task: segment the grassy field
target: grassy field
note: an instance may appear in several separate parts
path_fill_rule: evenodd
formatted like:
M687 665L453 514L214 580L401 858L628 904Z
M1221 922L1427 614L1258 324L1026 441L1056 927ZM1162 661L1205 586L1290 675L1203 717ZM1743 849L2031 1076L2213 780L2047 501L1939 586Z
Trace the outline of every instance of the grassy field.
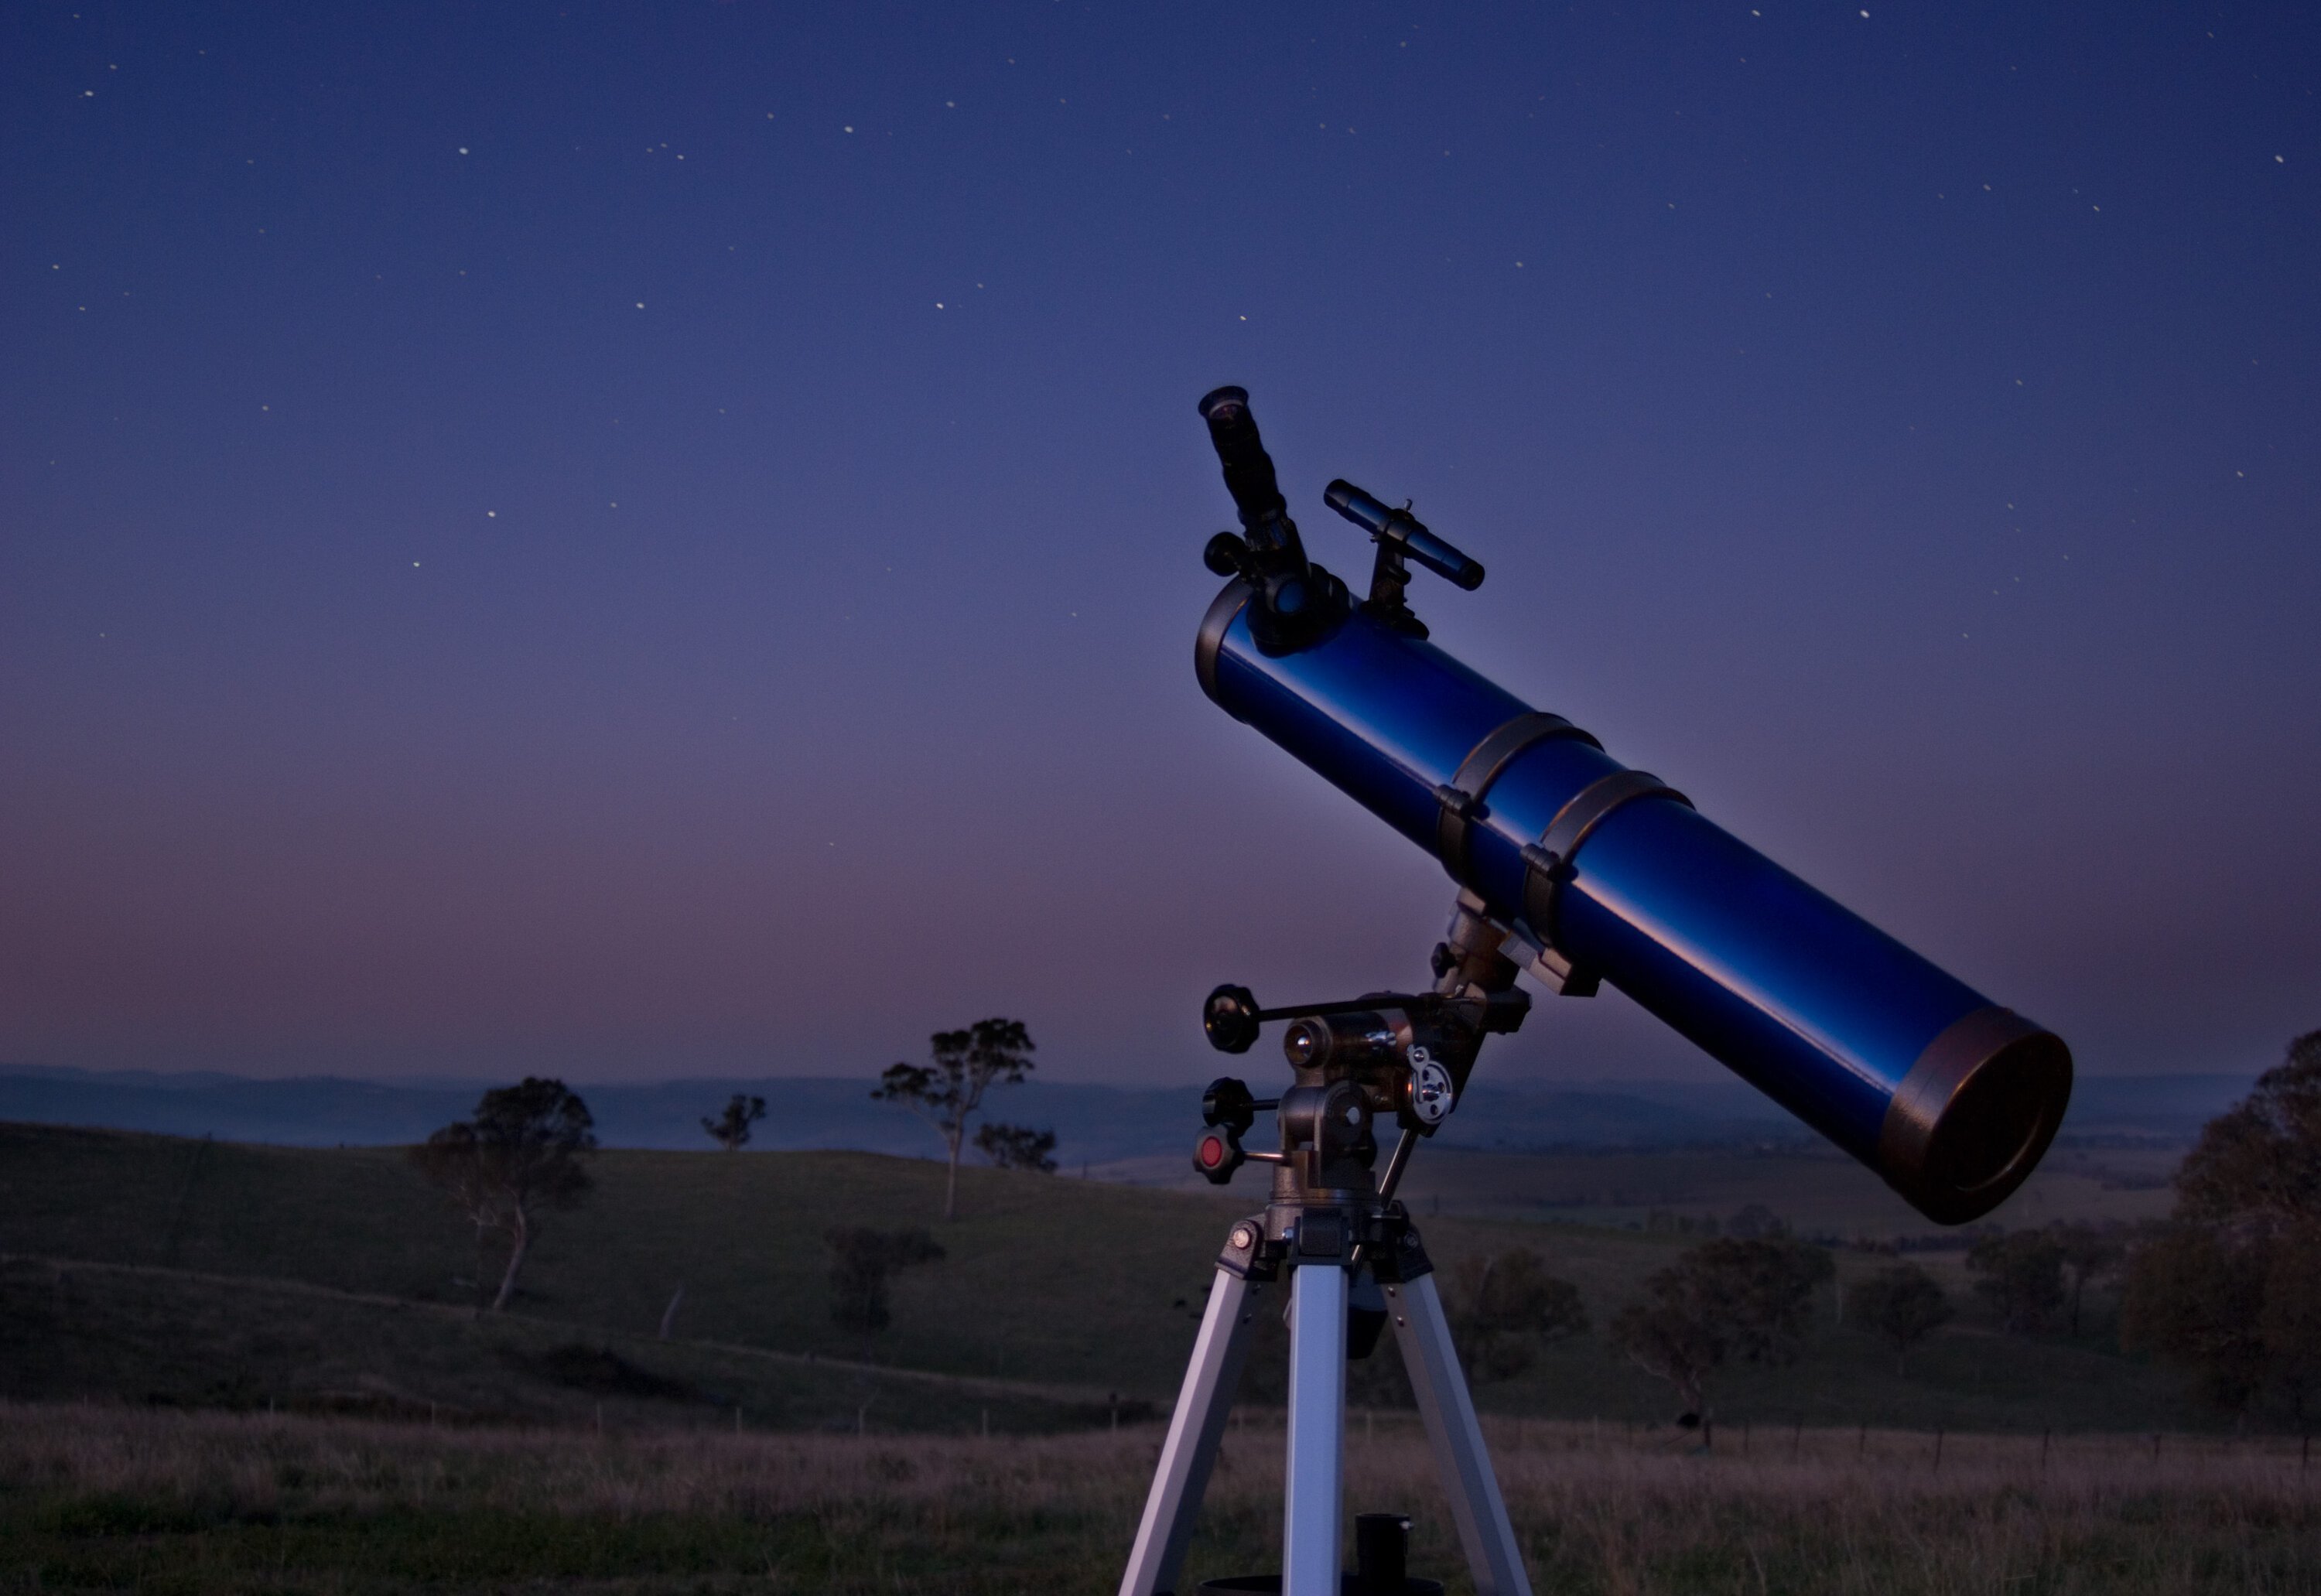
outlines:
M1158 1436L1151 1428L1033 1438L616 1436L63 1406L0 1406L0 1591L124 1589L177 1591L461 1592L556 1587L599 1591L1088 1592L1116 1581ZM1673 1432L1502 1420L1493 1436L1511 1513L1540 1591L1646 1596L1780 1591L1807 1596L2233 1592L2268 1596L2321 1591L2321 1489L2290 1442L2128 1439L1957 1438L1874 1432L1787 1430L1706 1457L1679 1449ZM1279 1430L1254 1424L1231 1435L1186 1572L1193 1580L1278 1566ZM1349 1509L1390 1508L1415 1515L1414 1571L1468 1590L1415 1426L1408 1419L1355 1428L1349 1447Z
M912 1429L983 1434L1085 1428L1111 1421L1110 1393L1055 1383L966 1378L746 1346L624 1336L514 1314L479 1318L469 1309L342 1292L322 1287L131 1266L0 1258L0 1396L96 1394L159 1406L368 1415L434 1424L514 1423L610 1430Z
M937 1221L941 1168L932 1163L854 1154L605 1154L596 1160L597 1192L579 1212L551 1216L512 1314L479 1323L468 1312L479 1269L471 1230L390 1151L279 1149L0 1125L0 1393L23 1400L86 1395L201 1405L354 1408L592 1424L600 1401L613 1427L743 1422L950 1431L1049 1430L1110 1418L1112 1396L1164 1405L1173 1394L1225 1221L1258 1205L1256 1188L1188 1194L976 1169L964 1172L960 1220ZM1995 1430L2185 1430L2213 1424L2168 1373L2116 1355L2103 1304L2082 1342L2000 1336L1960 1290L1961 1318L1895 1374L1885 1347L1835 1318L1826 1295L1807 1356L1790 1369L1734 1371L1712 1392L1726 1422ZM1476 1216L1422 1196L1423 1224L1439 1261L1525 1244L1579 1285L1598 1324L1687 1242L1625 1228ZM1515 1416L1648 1422L1669 1415L1669 1394L1588 1336L1549 1351L1527 1374L1479 1389L1485 1409ZM867 1348L831 1324L823 1232L839 1224L931 1225L949 1256L899 1277L893 1326ZM1842 1282L1882 1264L1875 1255L1843 1253ZM686 1290L668 1343L655 1332L678 1285ZM1262 1402L1276 1376L1258 1367L1250 1395ZM1927 1259L1960 1286L1955 1253Z

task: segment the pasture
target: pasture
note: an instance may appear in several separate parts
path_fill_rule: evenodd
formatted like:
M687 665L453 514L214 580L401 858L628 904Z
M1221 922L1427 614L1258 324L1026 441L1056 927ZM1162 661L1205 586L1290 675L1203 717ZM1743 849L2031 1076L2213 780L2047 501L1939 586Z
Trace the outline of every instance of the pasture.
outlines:
M1115 1582L1159 1436L1151 1427L1040 1437L707 1436L393 1425L339 1418L13 1404L0 1412L0 1590L138 1589L187 1592L327 1591L355 1596L563 1588L599 1591L1088 1592ZM2321 1495L2294 1439L2144 1438L1944 1437L1876 1431L1780 1430L1701 1456L1677 1432L1584 1424L1499 1421L1492 1440L1537 1590L1627 1596L1778 1591L1808 1596L2235 1592L2277 1596L2321 1591ZM1277 1565L1279 1428L1253 1414L1231 1435L1188 1566L1188 1581ZM1349 1446L1349 1508L1407 1510L1417 1518L1413 1570L1466 1586L1415 1421L1393 1418L1354 1427Z
M978 1169L964 1171L960 1219L939 1222L940 1165L869 1154L614 1152L594 1160L597 1190L578 1211L551 1215L510 1313L475 1318L476 1279L494 1274L469 1227L390 1149L282 1149L113 1133L0 1125L0 1397L462 1414L474 1418L593 1424L596 1408L675 1427L775 1426L979 1432L1067 1429L1172 1399L1225 1222L1262 1200L1252 1183L1194 1194ZM2102 1300L2080 1339L2002 1336L1965 1288L1956 1253L1928 1254L1961 1311L1897 1376L1887 1346L1841 1319L1837 1297L1825 1290L1804 1356L1790 1367L1732 1369L1711 1390L1725 1421L1962 1430L2192 1430L2216 1425L2171 1373L2117 1354ZM1645 1279L1690 1245L1679 1235L1465 1211L1421 1190L1421 1221L1438 1261L1531 1245L1581 1290L1597 1330ZM1478 1387L1480 1408L1513 1417L1651 1424L1673 1412L1667 1389L1615 1357L1594 1332L1546 1350L1523 1374ZM833 1324L824 1231L839 1224L929 1225L947 1256L897 1277L892 1327L866 1341ZM1878 1254L1840 1252L1840 1286L1883 1264ZM1248 1395L1265 1401L1277 1376L1260 1360Z

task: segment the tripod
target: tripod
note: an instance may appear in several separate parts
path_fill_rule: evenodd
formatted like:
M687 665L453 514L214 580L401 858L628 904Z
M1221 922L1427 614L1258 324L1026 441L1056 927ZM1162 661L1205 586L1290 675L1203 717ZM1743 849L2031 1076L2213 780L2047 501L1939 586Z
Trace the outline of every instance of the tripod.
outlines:
M1243 988L1218 988L1205 1011L1205 1030L1221 1051L1245 1052L1263 1020L1294 1018L1284 1043L1297 1081L1274 1101L1258 1102L1239 1081L1219 1080L1207 1092L1195 1167L1221 1185L1243 1161L1274 1164L1273 1194L1265 1210L1231 1227L1122 1582L1119 1596L1171 1596L1242 1373L1260 1305L1270 1285L1287 1281L1290 1333L1282 1574L1217 1582L1204 1590L1279 1590L1288 1596L1341 1596L1341 1517L1347 1357L1364 1355L1390 1320L1477 1590L1485 1596L1530 1596L1528 1582L1419 1233L1393 1193L1416 1143L1448 1117L1487 1033L1514 1031L1529 1005L1512 987L1517 966L1498 952L1506 935L1463 894L1448 938L1436 951L1437 990L1290 1009L1261 1011ZM1441 1588L1404 1577L1398 1533L1382 1536L1364 1522L1360 1596L1395 1596ZM1275 1110L1280 1151L1248 1153L1239 1140L1261 1108ZM1402 1129L1385 1170L1374 1179L1374 1117L1391 1110Z

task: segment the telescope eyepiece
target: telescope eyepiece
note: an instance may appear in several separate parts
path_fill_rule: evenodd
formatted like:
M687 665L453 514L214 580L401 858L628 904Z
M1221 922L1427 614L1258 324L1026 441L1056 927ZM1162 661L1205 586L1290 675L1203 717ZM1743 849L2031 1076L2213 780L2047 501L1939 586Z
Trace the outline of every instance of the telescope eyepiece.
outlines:
M1235 406L1245 411L1249 397L1246 389L1235 385L1224 385L1210 391L1198 401L1198 411L1205 421L1210 421L1216 413Z
M1224 470L1225 483L1245 528L1254 529L1267 522L1286 517L1288 505L1279 488L1274 465L1265 450L1249 408L1246 389L1228 385L1211 391L1200 400L1199 409Z
M1293 652L1327 637L1350 608L1343 583L1309 561L1249 408L1247 390L1230 385L1212 390L1198 404L1244 532L1241 539L1212 538L1204 560L1216 575L1238 574L1256 590L1257 602L1251 608L1251 630L1261 648L1272 653Z

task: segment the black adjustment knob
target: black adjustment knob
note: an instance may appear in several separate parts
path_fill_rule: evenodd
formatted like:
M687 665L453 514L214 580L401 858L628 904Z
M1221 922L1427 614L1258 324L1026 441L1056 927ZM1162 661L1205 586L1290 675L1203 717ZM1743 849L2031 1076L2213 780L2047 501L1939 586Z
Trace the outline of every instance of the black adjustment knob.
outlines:
M1202 1116L1205 1126L1227 1128L1237 1135L1252 1128L1258 1105L1244 1082L1235 1078L1217 1078L1205 1091L1202 1100Z
M1203 1026L1209 1044L1219 1052L1236 1054L1247 1052L1259 1037L1261 1027L1257 1000L1247 988L1228 984L1216 987L1204 1002Z

